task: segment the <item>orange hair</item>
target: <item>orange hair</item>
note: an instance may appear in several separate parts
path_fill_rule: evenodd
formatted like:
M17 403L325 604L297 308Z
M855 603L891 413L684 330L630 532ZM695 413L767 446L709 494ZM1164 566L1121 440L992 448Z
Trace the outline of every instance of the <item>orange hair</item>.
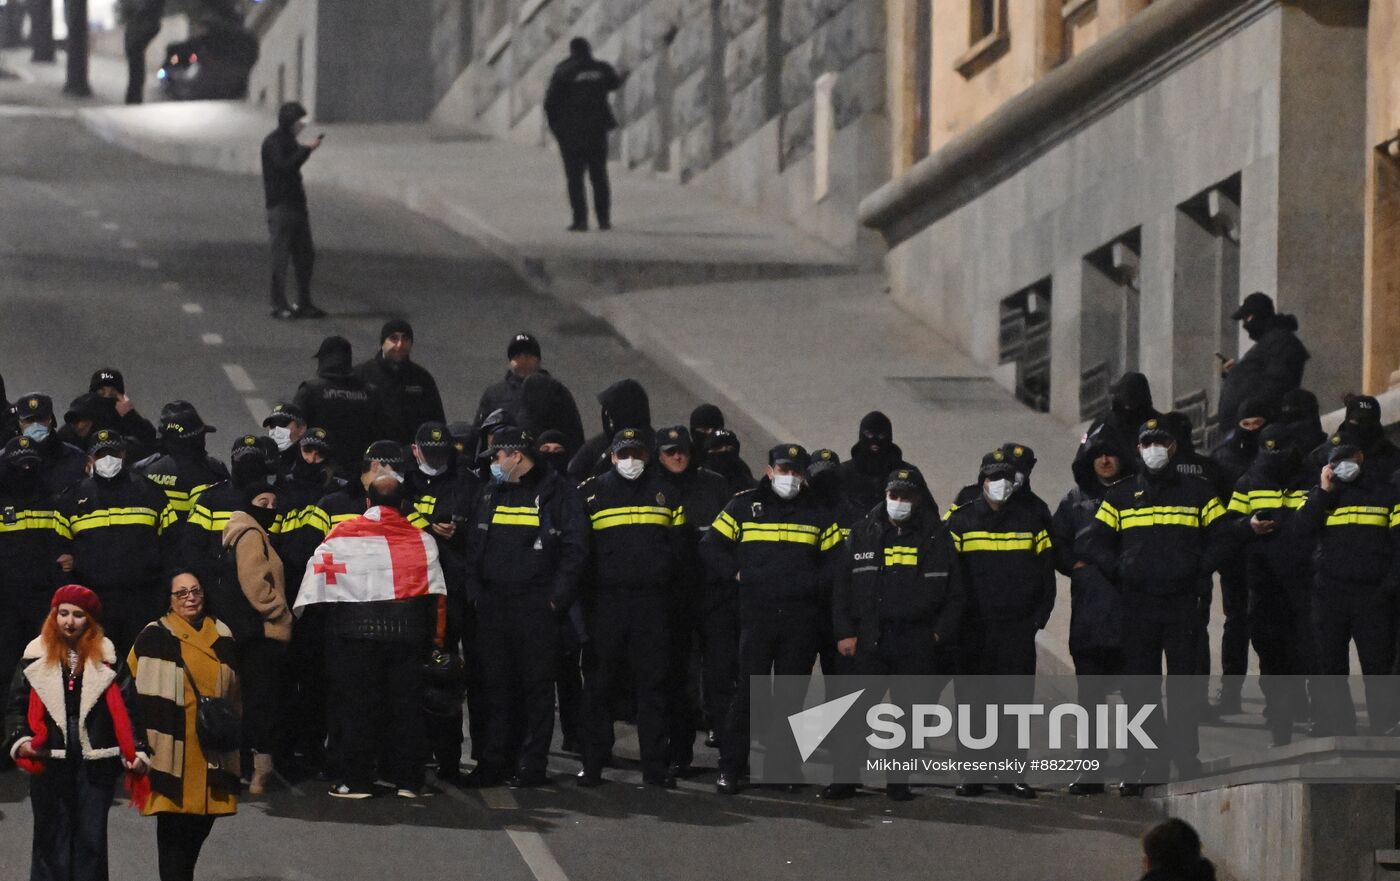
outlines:
M50 661L61 664L66 663L68 646L57 625L58 608L54 606L46 616L41 633L45 657ZM74 647L78 655L78 669L84 667L91 658L101 663L101 646L104 634L100 624L96 618L89 614L87 627L79 637L77 643Z

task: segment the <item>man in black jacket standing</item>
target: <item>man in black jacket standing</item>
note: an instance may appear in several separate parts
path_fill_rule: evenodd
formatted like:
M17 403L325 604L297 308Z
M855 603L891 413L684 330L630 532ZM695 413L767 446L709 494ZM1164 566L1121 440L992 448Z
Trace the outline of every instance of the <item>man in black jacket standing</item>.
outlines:
M396 318L385 322L380 332L380 348L374 357L356 366L353 373L364 382L379 389L383 411L382 437L407 445L414 442L418 428L428 422L445 423L444 410L436 382L429 371L410 359L414 343L414 330L406 319Z
M335 442L330 452L336 475L350 481L359 476L358 466L361 454L383 434L383 405L378 389L368 384L351 370L352 350L349 341L338 335L324 338L315 356L318 364L316 377L302 383L295 395L294 406L304 414L307 424L323 427Z
M305 126L306 109L298 102L287 102L278 109L278 128L266 137L260 149L268 224L271 241L271 283L272 317L280 319L324 317L325 313L312 304L311 287L314 253L306 195L302 179L301 167L322 142L323 136L319 135L306 145L296 139ZM295 306L289 305L285 295L287 263L290 259L294 267L298 291L298 300Z
M1231 317L1240 322L1254 344L1238 361L1226 360L1222 366L1223 381L1218 402L1218 421L1221 426L1234 426L1240 418L1238 408L1248 397L1279 401L1287 392L1300 387L1306 362L1311 355L1297 337L1298 323L1294 315L1276 314L1273 300L1262 292L1254 292L1247 297Z
M606 165L608 132L618 126L608 102L608 94L621 86L622 79L612 66L593 57L591 46L585 38L577 37L570 41L570 57L559 64L552 75L545 97L544 108L549 127L559 144L564 164L573 219L570 231L587 231L587 201L584 185L585 172L592 183L596 215L600 229L610 229L610 187Z

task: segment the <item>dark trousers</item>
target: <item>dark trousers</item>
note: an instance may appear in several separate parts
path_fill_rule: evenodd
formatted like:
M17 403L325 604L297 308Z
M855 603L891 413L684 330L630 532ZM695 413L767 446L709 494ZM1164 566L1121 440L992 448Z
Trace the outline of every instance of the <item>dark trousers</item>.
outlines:
M1247 563L1245 555L1238 555L1219 569L1224 621L1221 638L1220 657L1223 678L1221 690L1223 694L1238 697L1247 671L1251 632L1250 595L1247 574ZM1208 668L1200 672L1207 675L1211 672Z
M1124 674L1136 678L1125 681L1124 701L1135 706L1161 703L1162 659L1166 658L1166 694L1165 721L1162 714L1154 711L1142 727L1158 748L1150 757L1142 751L1130 751L1124 771L1125 779L1147 782L1167 782L1171 763L1175 763L1182 777L1193 776L1199 769L1199 723L1206 697L1204 686L1206 680L1198 675L1197 650L1201 633L1197 596L1189 593L1180 596L1140 598L1129 592L1124 601Z
M386 758L385 776L397 787L417 790L423 785L427 745L423 717L423 668L425 648L419 645L332 637L327 640L327 663L332 686L332 711L338 718L340 772L351 789L368 790L376 778L376 767L381 754Z
M703 617L702 664L702 700L712 729L717 732L722 730L738 689L738 651L740 630L737 601L734 597L726 595L719 586L709 586L707 590L706 610Z
M145 46L139 48L133 47L127 47L125 52L128 66L128 82L125 94L125 104L142 104L144 99L144 88L146 76Z
M271 242L271 302L274 309L288 308L288 302L285 295L288 263L292 264L296 278L298 307L311 306L311 283L315 257L309 215L304 208L284 205L267 209L267 220Z
M1023 618L988 621L971 618L965 620L959 636L956 695L959 704L968 703L972 712L969 729L974 737L985 736L989 706L1011 703L1028 703L1033 698L1036 663L1035 635L1037 630L1033 619ZM998 743L991 751L973 751L959 743L959 754L967 759L1000 759L1025 758L1025 751L1016 750L1014 738L1009 738L998 718ZM1014 782L1005 778L1000 782Z
M586 174L592 186L595 212L600 225L610 225L610 186L606 162L608 149L606 133L601 136L576 143L559 142L565 173L574 226L586 226L588 219L588 206L584 180Z
M1315 643L1311 629L1310 586L1306 581L1295 583L1275 578L1253 586L1250 596L1251 640L1259 660L1260 687L1265 699L1264 716L1275 740L1287 741L1291 736L1294 723L1306 719L1308 711L1308 694L1305 677L1315 673Z
M624 668L630 669L636 705L636 719L640 756L645 779L664 777L669 762L667 730L667 696L669 608L668 598L661 592L627 592L602 589L589 610L590 641L584 652L584 769L591 774L600 774L612 751L614 741L611 700Z
M1076 677L1078 704L1089 710L1092 717L1095 706L1107 704L1109 694L1122 686L1119 678L1123 674L1125 663L1123 650L1105 647L1083 650L1072 654ZM1108 757L1105 751L1092 749L1082 751L1080 758L1099 761L1099 769L1106 768Z
M694 660L699 653L703 658L704 634L704 618L700 603L696 602L699 588L688 586L690 593L672 600L670 605L667 674L667 734L671 764L686 768L693 762L695 734L705 710L702 704L704 693L703 678L700 688L696 688Z
M556 684L558 716L562 736L565 741L571 741L581 749L584 741L584 684L582 670L582 648L571 621L566 618L561 624L560 630L558 664Z
M238 668L242 699L244 749L259 753L280 753L281 739L284 728L281 710L285 646L276 640L258 637L237 644Z
M480 761L482 767L494 772L506 772L513 762L524 775L544 774L553 733L560 616L551 610L542 594L493 594L488 587L479 604L479 643L486 708L486 740Z
M310 765L320 765L327 756L327 722L326 699L328 688L326 676L324 606L314 605L305 608L303 615L296 623L288 651L290 658L291 699L283 720L290 728L287 739L291 748L305 756Z
M196 864L204 843L211 831L216 817L207 815L160 813L157 817L157 837L159 876L160 881L193 881Z
M738 685L728 713L720 745L720 772L736 778L745 772L750 753L750 699L751 677L809 677L818 652L821 630L816 608L794 612L779 612L768 610L747 610L742 614L738 653ZM766 743L770 777L795 771L799 758L790 737L783 739L779 716L763 720L765 730L777 735L778 742ZM801 709L803 686L789 681L771 685L775 709L790 708L789 713Z
M950 665L938 663L943 654L938 651L932 626L926 624L890 622L882 625L878 644L863 647L858 640L856 653L852 658L841 658L841 675L868 677L920 677L918 683L905 679L889 682L888 687L891 702L903 707L918 703L935 703L947 683ZM833 742L840 743L839 761L835 762L833 783L859 783L863 742L866 731L866 716L871 707L883 701L886 687L862 682L864 693L838 726ZM906 741L905 747L881 754L883 758L902 760L914 756L912 741ZM886 771L887 782L895 784L907 783L909 772L901 770ZM837 698L842 694L828 691L825 696L828 701Z
M1312 596L1311 611L1316 643L1318 672L1329 678L1319 683L1319 733L1351 734L1356 732L1355 709L1344 680L1337 678L1350 674L1350 645L1354 640L1359 659L1372 731L1379 734L1394 725L1400 712L1394 692L1394 680L1388 677L1394 656L1396 632L1394 600L1377 586L1331 582L1319 576Z
M30 881L108 881L108 816L119 771L117 761L48 760L43 773L30 779L30 788L34 827Z

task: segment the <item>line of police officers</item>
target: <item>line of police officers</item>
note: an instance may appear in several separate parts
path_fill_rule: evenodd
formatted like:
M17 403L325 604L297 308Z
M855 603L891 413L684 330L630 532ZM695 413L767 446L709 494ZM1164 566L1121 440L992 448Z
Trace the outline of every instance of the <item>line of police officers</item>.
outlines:
M158 611L160 574L178 561L212 582L221 578L220 534L253 489L276 488L276 513L261 515L295 587L315 548L334 525L364 513L373 482L389 473L402 484L407 516L438 539L449 587L445 649L466 657L465 692L475 763L468 784L543 784L558 692L566 744L581 753L580 785L599 785L610 762L621 687L637 723L644 781L667 788L690 771L698 720L705 719L720 753L718 792L738 793L749 763L748 677L808 675L819 658L825 672L883 675L1034 675L1036 632L1046 626L1056 598L1056 569L1071 580L1070 652L1082 676L1160 675L1165 656L1170 750L1151 760L1133 755L1123 772L1125 793L1168 776L1168 759L1184 777L1198 771L1196 728L1206 707L1199 680L1174 675L1209 671L1205 635L1214 572L1242 558L1272 731L1280 743L1308 716L1346 728L1347 695L1320 684L1310 693L1282 674L1345 674L1352 640L1360 654L1374 729L1387 730L1400 714L1387 679L1396 658L1395 591L1400 582L1400 489L1391 481L1400 453L1384 439L1374 398L1352 398L1342 430L1313 447L1311 432L1246 402L1229 450L1244 451L1239 433L1257 433L1245 469L1225 491L1211 482L1181 417L1119 408L1090 428L1073 465L1077 484L1054 512L1029 487L1035 454L1013 442L989 453L943 517L919 470L905 462L887 416L869 413L848 459L793 443L774 446L758 482L737 461L738 441L713 406L698 407L690 424L659 429L620 421L619 411L650 420L642 387L627 379L599 395L610 436L588 442L583 463L559 428L536 437L503 408L479 415L482 427L425 418L406 440L385 437L348 452L298 404L278 404L264 423L268 435L237 440L234 478L204 447L211 429L188 402L172 402L161 411L156 450L133 467L126 464L148 439L110 426L87 433L85 453L59 439L50 398L24 394L12 406L18 432L0 454L0 564L4 664L12 666L58 577L87 583L102 595L112 639L126 643ZM430 630L382 622L340 634L313 608L294 628L285 751L334 767L338 728L358 722L326 711L325 652L337 639L412 640L425 655ZM393 383L364 381L348 368L349 343L330 337L317 353L322 370L298 396L341 425ZM398 748L436 760L440 780L458 776L463 742L462 693L430 689L426 741ZM523 333L511 342L512 371L522 358L538 371L538 343ZM380 358L408 338L412 328L386 326ZM390 392L400 435L416 411ZM848 798L855 786L840 781L822 791L826 798ZM1035 797L1023 780L998 780L1010 794ZM899 801L912 795L896 775L887 793ZM690 667L697 654L703 671L697 699ZM238 467L256 448L267 467ZM1137 678L1130 699L1155 700Z

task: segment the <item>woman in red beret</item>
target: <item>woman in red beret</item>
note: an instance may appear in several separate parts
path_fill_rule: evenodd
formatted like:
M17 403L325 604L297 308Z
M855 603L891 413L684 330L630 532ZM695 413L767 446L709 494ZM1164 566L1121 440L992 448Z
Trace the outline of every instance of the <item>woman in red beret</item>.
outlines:
M26 647L12 687L6 715L6 749L20 768L30 774L34 827L30 881L108 881L107 816L118 778L124 767L132 802L141 805L148 790L144 775L148 764L147 749L138 741L117 681L115 649L100 627L101 605L98 596L84 586L66 585L55 593L40 635Z

